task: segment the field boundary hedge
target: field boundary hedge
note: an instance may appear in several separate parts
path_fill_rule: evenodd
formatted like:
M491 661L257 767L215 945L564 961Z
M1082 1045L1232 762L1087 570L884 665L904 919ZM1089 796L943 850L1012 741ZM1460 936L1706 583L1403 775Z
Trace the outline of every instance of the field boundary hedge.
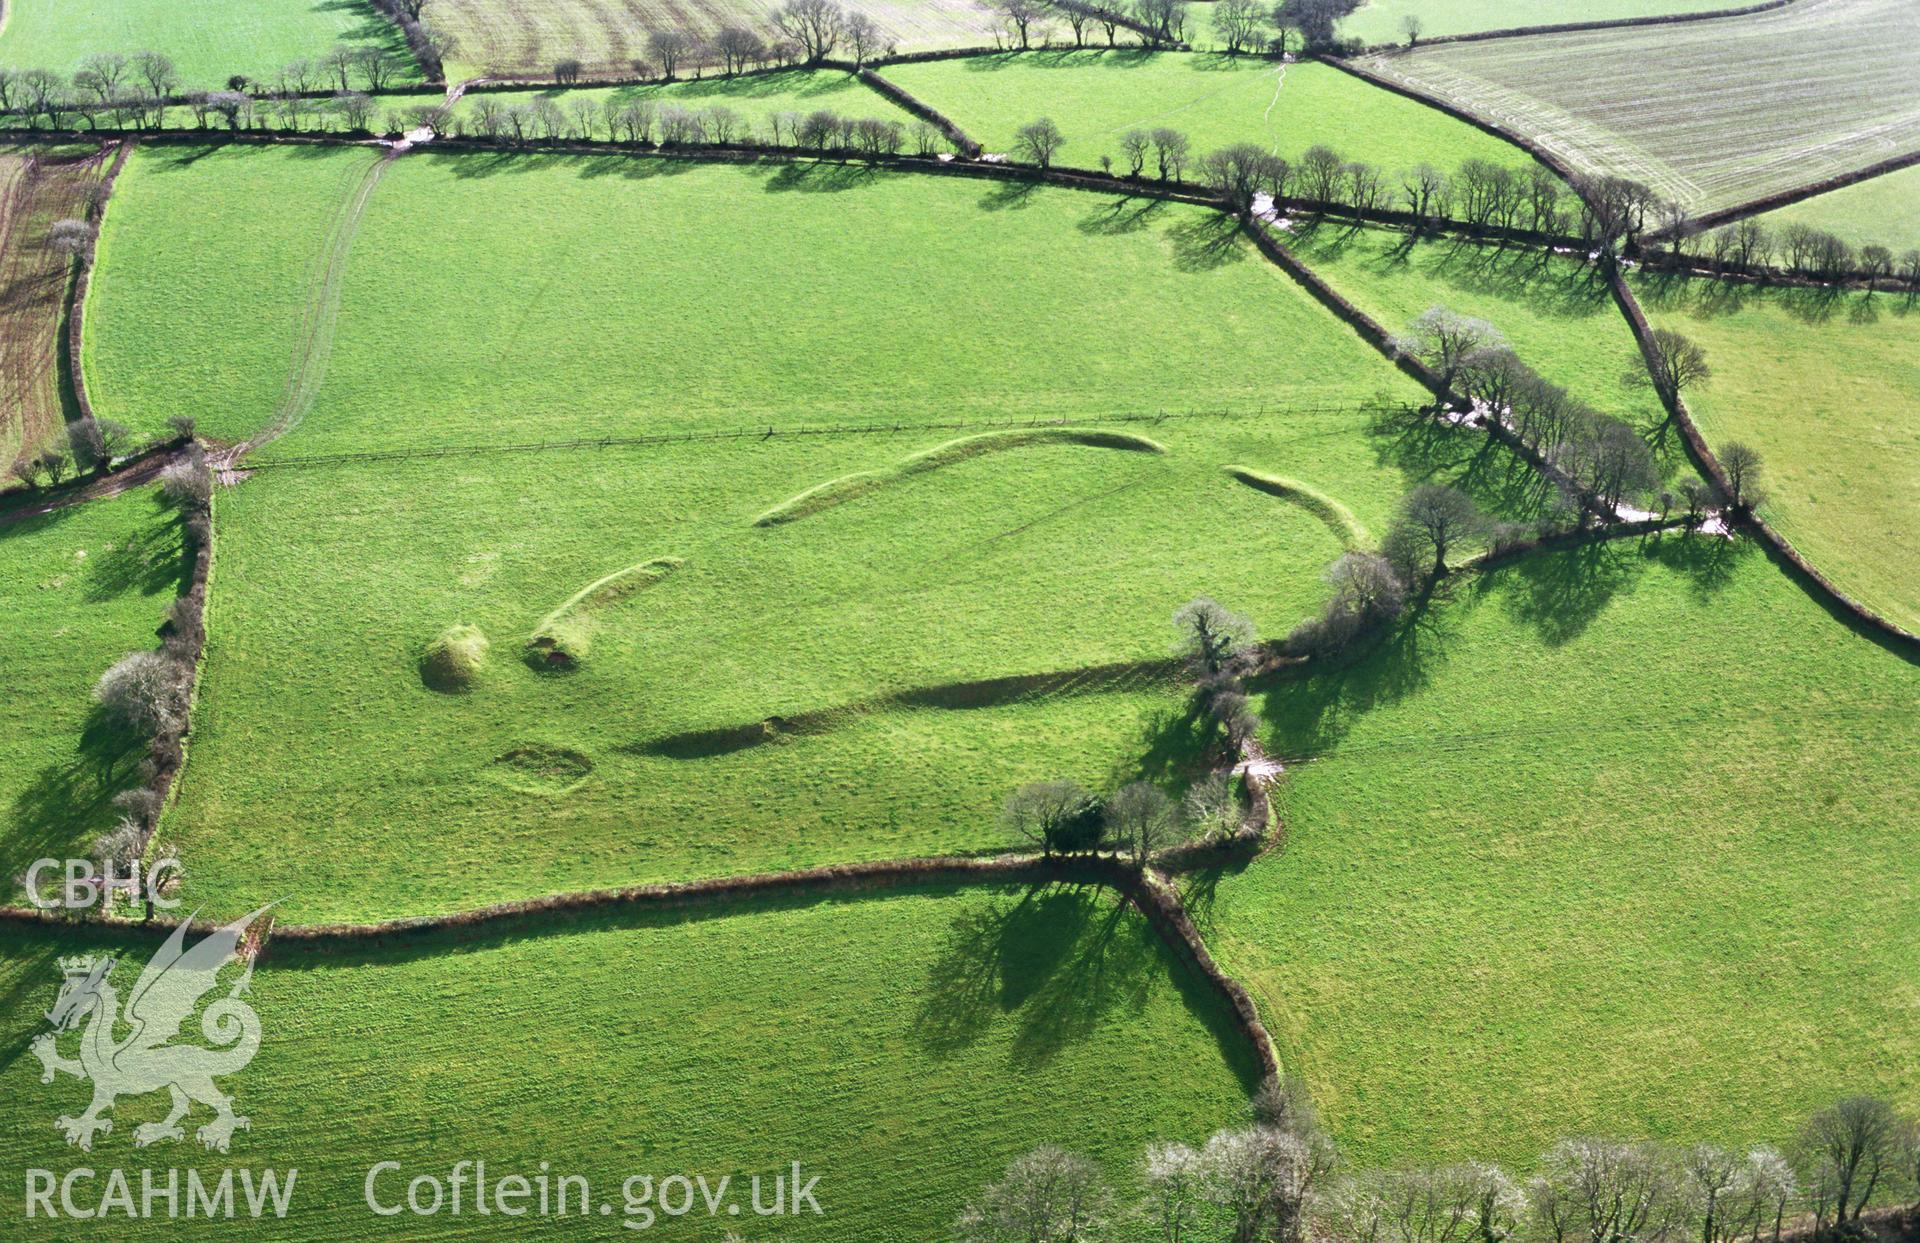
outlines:
M1531 139L1429 92L1383 75L1350 59L1322 53L1315 58L1374 85L1437 110L1521 149L1573 186L1577 176L1562 160Z
M1852 171L1777 192L1699 216L1691 223L1702 231L1760 214L1920 165L1920 149ZM1671 235L1672 230L1655 230L1643 236L1649 241L1663 241Z
M620 908L670 910L745 898L843 893L921 885L1075 882L1104 885L1132 903L1175 955L1198 973L1219 996L1238 1035L1245 1041L1266 1078L1279 1076L1277 1051L1246 989L1217 965L1172 883L1156 872L1139 870L1113 857L1005 855L990 859L940 857L821 867L796 871L578 892L496 904L444 916L411 918L356 925L274 926L258 940L254 961L285 953L323 956L362 948L378 948L449 933L527 931L542 921L571 914ZM45 911L0 906L0 921L22 928L126 932L160 938L183 922L169 919L76 923ZM211 931L217 924L187 920L194 931Z
M1920 637L1857 601L1795 549L1793 545L1759 514L1750 510L1740 515L1770 548L1805 577L1819 595L1845 615L1887 639L1911 659L1920 655ZM1655 386L1697 465L1726 497L1734 495L1722 466L1693 419L1683 397ZM1657 353L1649 320L1616 264L1610 273L1610 287L1617 305L1629 322L1651 376L1657 371Z
M119 176L139 138L129 137L121 141L88 209L86 220L93 228L93 236L87 243L80 257L73 279L69 282L66 306L67 338L63 362L79 416L90 420L96 415L86 385L82 354L85 305L96 260L99 232L104 222L105 212Z
M1522 37L1681 24L1751 16L1788 7L1799 0L1764 0L1764 2L1733 8L1674 14L1669 14L1516 27L1433 37L1420 40L1418 46L1424 47ZM1415 50L1397 42L1367 46L1361 54L1405 53Z
M862 66L854 71L854 76L871 89L906 112L940 129L961 155L968 159L977 159L983 148L953 121L903 88L883 78L872 70Z

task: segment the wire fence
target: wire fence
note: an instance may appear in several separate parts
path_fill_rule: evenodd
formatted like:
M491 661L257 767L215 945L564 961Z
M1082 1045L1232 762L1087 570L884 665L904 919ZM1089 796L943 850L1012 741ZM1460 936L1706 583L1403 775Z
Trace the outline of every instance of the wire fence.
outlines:
M1264 404L1257 407L1121 413L1004 420L950 420L831 424L763 424L721 429L701 429L633 435L487 444L460 444L289 456L247 461L240 468L250 472L373 463L599 449L659 447L693 443L760 441L793 438L902 434L920 432L981 432L1120 424L1151 425L1202 419L1256 419L1264 417L1309 418L1375 416L1398 412L1404 408L1385 401L1355 404Z

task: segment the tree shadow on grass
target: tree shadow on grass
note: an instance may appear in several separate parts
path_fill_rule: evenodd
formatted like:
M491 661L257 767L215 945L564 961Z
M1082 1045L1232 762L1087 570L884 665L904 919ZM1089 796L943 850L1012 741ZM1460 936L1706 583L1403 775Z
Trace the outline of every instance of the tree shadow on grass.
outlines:
M1440 423L1419 411L1383 406L1367 427L1379 463L1399 469L1411 483L1442 482L1466 491L1488 512L1519 518L1538 518L1553 512L1560 503L1557 488L1516 453L1484 432Z
M157 493L151 503L164 519L146 523L86 562L83 598L87 603L101 603L135 592L144 596L184 593L190 585L193 564L186 554L184 524Z
M990 906L962 911L947 930L940 953L928 969L925 993L914 1027L923 1048L937 1056L949 1056L971 1045L1004 1021L1014 1023L1012 1060L1016 1068L1028 1071L1045 1065L1064 1047L1083 1039L1105 1020L1141 1010L1159 967L1142 925L1129 919L1127 907L1101 886L1051 884L1030 888L1015 901L997 898Z
M1090 213L1076 226L1082 233L1094 236L1117 236L1140 232L1156 222L1163 214L1164 200L1149 198L1123 198L1114 199Z
M1217 725L1200 710L1197 697L1190 697L1181 710L1168 709L1156 712L1143 728L1138 757L1116 773L1117 785L1140 779L1162 786L1182 782L1196 774L1210 769L1221 748L1222 740Z
M1462 596L1448 598L1444 585L1440 591L1416 601L1401 620L1366 647L1341 660L1282 669L1249 681L1249 690L1261 696L1261 712L1272 748L1283 761L1311 758L1333 750L1349 731L1355 717L1407 697L1423 689L1459 634L1461 604L1471 602Z
M1645 563L1635 540L1596 542L1546 554L1529 556L1481 576L1472 589L1477 596L1499 593L1510 616L1530 626L1548 647L1558 647L1580 636L1620 590L1628 586L1642 571Z
M1652 559L1685 575L1696 599L1704 603L1712 600L1732 581L1738 568L1752 557L1763 555L1759 543L1752 539L1730 539L1708 536L1670 533L1651 537L1641 543L1645 553Z
M1206 212L1194 214L1170 226L1165 232L1174 247L1174 267L1184 273L1206 272L1247 260L1248 254L1237 221L1220 213Z
M767 181L763 189L769 193L790 192L837 193L865 188L876 183L878 172L872 165L802 161L783 165Z
M113 797L134 784L144 752L140 738L109 719L97 706L88 718L72 758L44 766L18 795L0 825L0 863L8 883L35 860L44 857L65 857L74 847L85 847L91 835L110 827Z
M979 207L986 211L1021 210L1030 204L1039 188L1039 183L1025 178L995 180L978 202Z
M1143 1010L1157 980L1172 978L1188 1011L1204 1023L1244 1088L1250 1092L1258 1077L1257 1063L1232 1026L1219 999L1195 973L1176 961L1146 921L1113 891L1097 885L1052 884L1030 888L1017 899L999 898L990 908L969 910L954 919L925 980L925 994L913 1028L924 1050L936 1057L948 1057L976 1043L1005 1021L1014 1023L1011 1068L1024 1073L1045 1067L1063 1049L1084 1041L1105 1024L1126 1021Z

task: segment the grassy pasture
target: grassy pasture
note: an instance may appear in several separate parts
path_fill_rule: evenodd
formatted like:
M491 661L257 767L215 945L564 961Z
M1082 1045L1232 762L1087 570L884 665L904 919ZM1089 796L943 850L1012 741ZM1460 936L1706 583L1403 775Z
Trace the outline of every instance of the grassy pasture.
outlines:
M1280 65L1213 55L1106 50L1037 52L890 66L882 74L949 117L989 151L1010 151L1018 128L1042 115L1053 119L1067 138L1059 163L1094 168L1103 154L1125 171L1119 140L1128 130L1170 127L1187 134L1195 155L1236 142L1258 142L1294 159L1315 143L1331 146L1347 157L1397 169L1425 162L1447 170L1474 156L1515 166L1532 162L1524 152L1446 115L1320 64Z
M1404 19L1411 13L1420 17L1422 38L1543 25L1659 16L1737 7L1726 0L1564 0L1547 7L1534 0L1370 0L1339 24L1339 34L1374 44L1405 42Z
M372 193L343 274L322 387L300 428L263 452L292 455L764 426L1019 419L1335 402L1414 390L1210 211L1067 191L825 165L726 167L650 158L498 156L473 152L412 155L393 162ZM268 421L298 349L303 300L312 297L329 206L353 194L366 154L227 165L176 154L142 166L109 230L102 282L90 300L89 373L107 412L167 411L187 381L202 396L210 434L237 439ZM242 221L223 252L179 242L215 211ZM154 367L151 322L182 324L165 349L180 369ZM271 192L298 196L293 208L263 221L250 212ZM263 310L233 325L223 310L262 290ZM425 348L430 337L433 366L404 365Z
M986 1171L1065 1131L1128 1179L1146 1140L1173 1134L1191 1142L1242 1117L1252 1066L1215 1001L1138 917L1099 890L921 888L818 900L771 900L668 913L588 917L510 939L442 940L337 955L269 957L258 966L247 999L259 1015L263 1046L251 1065L223 1082L252 1123L227 1154L209 1154L192 1140L135 1150L131 1130L165 1111L165 1095L122 1099L89 1162L298 1168L289 1216L226 1226L232 1238L474 1237L486 1220L466 1215L374 1217L362 1199L366 1170L378 1159L402 1162L397 1196L409 1177L484 1157L490 1176L580 1173L622 1221L621 1181L633 1174L731 1176L744 1206L750 1179L802 1162L824 1215L714 1222L704 1214L655 1220L652 1232L671 1239L709 1239L740 1223L794 1239L873 1240L939 1238ZM10 938L0 956L4 1160L9 1168L68 1169L83 1162L52 1123L84 1106L86 1086L69 1076L44 1087L27 1044L60 981L55 954L111 952L96 933ZM175 1237L181 1226L160 1221L116 1223L121 1238ZM151 950L132 946L113 976L123 994ZM17 1224L12 1238L67 1237L66 1222ZM23 1223L21 1181L0 1190L0 1210Z
M1833 299L1805 290L1761 292L1709 282L1640 281L1637 289L1654 324L1685 332L1707 348L1716 368L1713 383L1689 397L1690 408L1711 446L1742 440L1760 452L1767 467L1765 515L1805 556L1855 597L1910 630L1920 629L1920 542L1913 533L1920 518L1920 434L1911 415L1920 399L1920 377L1914 365L1915 307L1902 296L1852 294Z
M1399 331L1431 306L1440 305L1487 320L1500 329L1517 353L1543 376L1604 411L1643 429L1659 427L1665 412L1651 389L1633 380L1645 370L1630 329L1606 289L1579 263L1529 250L1512 250L1454 240L1413 240L1408 234L1394 230L1317 225L1301 220L1290 242L1300 257L1349 298L1392 331ZM1685 470L1683 450L1671 436L1657 446L1665 470Z
M88 192L100 183L106 157L95 148L0 147L0 465L11 464L24 448L36 447L58 434L67 417L57 353L72 260L46 246L48 229L59 220L84 216Z
M135 152L119 178L100 238L96 273L86 305L84 365L98 411L142 432L160 432L171 414L192 413L203 437L238 441L274 419L313 331L309 314L324 296L326 259L353 193L378 157L365 149L304 146L148 147Z
M1810 198L1763 214L1759 220L1775 233L1791 224L1801 224L1830 232L1857 246L1877 244L1886 246L1897 255L1920 245L1920 166L1915 166Z
M1780 11L1721 21L1445 45L1373 58L1372 66L1530 136L1581 170L1630 176L1699 211L1720 208L1841 173L1920 146L1920 46L1912 38L1912 9L1906 0L1805 0Z
M122 655L154 646L154 636L186 570L176 517L156 504L155 490L150 489L0 526L0 632L12 637L8 658L0 664L0 871L8 901L22 900L16 878L35 860L84 850L119 819L112 797L135 783L134 770L144 752L137 742L95 718L90 692L99 676Z
M584 102L599 110L610 100L622 103L648 101L662 107L704 108L718 105L732 108L756 136L768 134L767 118L776 113L828 109L843 115L911 120L890 101L870 89L855 76L841 71L797 69L785 72L640 85L555 88L539 92L570 112ZM530 102L535 96L525 91L468 91L455 107L456 119L470 129L481 98L493 97L508 105Z
M450 80L487 75L551 78L556 60L578 58L588 74L631 76L636 62L652 60L646 44L650 31L675 30L704 39L730 24L767 32L769 15L780 6L772 0L700 0L684 4L645 0L436 0L434 21L458 38L458 47L446 66ZM988 45L993 42L994 17L968 0L871 0L859 7L901 51Z
M1265 688L1266 744L1290 766L1278 809L1290 832L1284 853L1193 888L1216 956L1251 987L1287 1061L1307 1076L1350 1159L1361 1168L1404 1160L1487 1158L1525 1169L1554 1138L1592 1132L1743 1144L1787 1141L1805 1110L1846 1091L1880 1091L1909 1108L1920 1102L1912 947L1920 936L1920 878L1908 831L1920 773L1920 669L1838 623L1751 543L1669 539L1533 558L1456 591L1380 651L1350 668Z
M395 26L364 0L222 0L211 6L185 6L173 0L112 0L107 4L84 0L7 0L0 22L0 64L26 69L43 68L70 75L91 54L131 55L150 49L171 57L186 88L219 89L231 76L266 77L296 59L316 59L337 45L385 45L404 58L407 50Z
M1421 463L1400 464L1365 415L1168 421L1153 429L1164 455L1057 443L1010 448L912 474L895 470L939 434L733 442L263 471L219 499L220 569L188 778L162 831L189 863L191 897L237 912L266 875L286 887L286 921L387 918L570 889L1009 846L996 811L1019 782L1060 774L1101 786L1144 775L1179 790L1214 745L1164 670L1174 608L1209 592L1281 633L1319 604L1319 572L1344 546L1321 515L1235 481L1222 466L1249 463L1305 480L1377 531ZM590 591L588 651L573 673L537 673L521 653L547 615L606 576L635 566L648 581L616 601ZM415 665L434 636L459 623L479 627L490 649L468 693L446 695L425 687ZM755 526L756 516L811 487L861 470L888 477L883 485L779 526Z

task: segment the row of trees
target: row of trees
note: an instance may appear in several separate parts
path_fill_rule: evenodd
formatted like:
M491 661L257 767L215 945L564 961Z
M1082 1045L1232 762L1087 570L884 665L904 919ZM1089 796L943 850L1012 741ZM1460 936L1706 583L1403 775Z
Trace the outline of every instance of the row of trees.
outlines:
M1003 806L1002 824L1018 838L1036 845L1047 855L1115 851L1143 866L1155 852L1189 841L1221 841L1239 832L1247 815L1231 772L1222 770L1195 782L1179 803L1147 781L1133 782L1102 797L1069 780L1035 781L1016 790ZM1173 615L1174 652L1195 692L1196 708L1219 728L1231 755L1238 757L1258 726L1244 692L1243 679L1259 665L1259 645L1253 622L1205 596L1182 605Z
M1920 248L1897 255L1887 246L1871 244L1858 248L1834 234L1798 222L1787 225L1776 234L1756 218L1749 217L1707 232L1681 232L1670 247L1714 270L1759 275L1776 268L1797 278L1830 281L1860 277L1866 280L1870 293L1889 278L1896 277L1914 293L1920 293Z
M851 116L824 109L809 112L783 111L768 114L760 129L735 110L720 104L694 109L637 100L578 101L569 109L544 96L520 104L493 97L480 97L471 118L458 124L461 135L519 143L564 140L602 141L640 145L759 145L882 158L908 151L927 157L949 149L939 129L920 119L908 125L893 119Z
M225 91L180 91L180 78L170 57L146 50L132 55L102 54L86 57L70 79L50 70L0 67L0 112L14 112L29 126L67 129L80 122L97 128L104 122L123 128L164 125L166 107L179 101L204 112L211 100L245 97L249 109L261 100L284 101L331 91L339 95L387 90L404 76L409 62L379 45L339 45L321 58L293 60L270 78L254 81L240 74L228 79Z
M150 446L116 420L84 416L69 422L44 443L24 447L8 467L9 475L30 490L59 484L89 474L105 474L116 461ZM189 440L193 433L193 419L178 415L168 422L174 440Z
M1763 1146L1742 1152L1708 1144L1679 1146L1587 1136L1560 1141L1541 1156L1531 1177L1519 1179L1493 1164L1468 1163L1340 1173L1337 1150L1298 1084L1268 1084L1255 1099L1251 1125L1218 1131L1197 1149L1178 1142L1150 1142L1138 1167L1141 1199L1123 1204L1097 1162L1049 1144L1020 1157L962 1213L955 1230L962 1243L1095 1243L1102 1240L1246 1243L1509 1243L1779 1243L1791 1225L1809 1217L1817 1240L1870 1243L1861 1216L1876 1200L1911 1200L1920 1214L1920 1123L1875 1096L1851 1096L1817 1110L1806 1119L1788 1152Z

